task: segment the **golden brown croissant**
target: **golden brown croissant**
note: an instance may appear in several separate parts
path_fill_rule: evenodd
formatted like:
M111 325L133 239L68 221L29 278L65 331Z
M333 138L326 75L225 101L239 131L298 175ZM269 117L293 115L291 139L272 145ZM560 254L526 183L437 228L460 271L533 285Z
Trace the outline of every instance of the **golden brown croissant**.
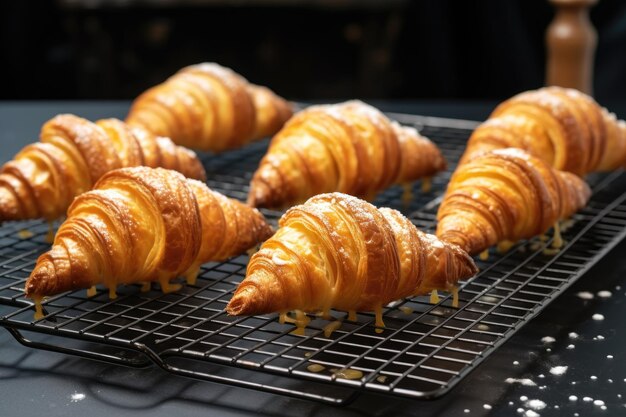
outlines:
M190 283L194 282L201 264L210 260L220 261L241 253L266 239L272 231L260 212L240 202L230 199L210 190L201 182L189 179L174 171L157 168L135 167L116 170L104 175L92 190L77 197L68 210L68 217L57 233L51 250L40 256L26 284L25 295L39 301L42 297L80 288L88 288L100 283L108 287L113 298L117 284L158 281L164 293L176 288L168 282L179 275L185 275Z
M607 171L616 169L626 164L626 122L616 119L615 115L602 108L590 97L576 90L557 87L549 87L522 93L500 104L494 111L488 120L477 128L471 136L461 164L491 150L511 147L523 149L535 156L541 158L556 169L568 171L581 175L595 171Z
M253 140L274 134L292 114L291 105L267 88L251 84L245 79L231 70L214 63L204 63L184 68L163 83L149 89L142 94L134 101L127 119L128 124L141 126L155 134L172 138L177 144L198 149L219 152L240 147Z
M441 241L434 236L420 232L410 221L397 211L387 208L378 209L366 201L341 193L316 195L303 204L290 209L279 221L280 227L274 236L265 242L249 263L245 277L225 310L231 315L246 315L297 310L327 312L332 308L351 311L376 311L379 325L382 306L397 299L427 293L435 289L453 290L460 279L471 277L478 271L472 258L456 246Z
M248 203L258 207L284 207L299 203L316 194L337 191L364 198L372 199L376 193L394 184L411 182L417 179L431 176L445 169L446 164L438 148L429 140L419 135L415 129L403 127L389 120L376 109L359 101L350 101L341 104L310 107L294 116L272 140L269 148L251 182Z
M139 128L131 128L117 119L105 119L94 123L73 115L66 114L54 117L43 125L39 142L29 145L20 151L13 160L5 164L0 170L0 221L30 219L43 217L47 220L53 220L63 215L74 198L89 189L106 172L123 167L142 165L154 167L158 166L179 171L190 178L205 179L205 173L201 163L192 151L176 146L169 138L157 137Z
M587 184L580 178L572 173L555 170L543 161L530 155L519 149L510 148L488 152L458 167L451 179L438 211L438 224L436 234L441 239L455 244L471 254L477 254L500 242L526 239L545 232L560 220L567 218L586 204L591 193Z

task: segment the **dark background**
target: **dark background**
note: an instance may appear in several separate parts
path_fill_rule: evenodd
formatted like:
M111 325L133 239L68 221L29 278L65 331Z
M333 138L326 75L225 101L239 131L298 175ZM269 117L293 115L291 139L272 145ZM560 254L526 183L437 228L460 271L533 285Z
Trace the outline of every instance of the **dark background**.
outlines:
M203 61L214 61L233 68L251 81L269 86L282 95L294 99L384 98L389 99L477 99L500 100L526 89L537 88L543 84L545 61L544 32L554 13L547 0L479 0L475 1L341 0L92 0L20 1L0 1L0 99L131 99L148 87L160 82L183 66ZM595 65L595 95L600 102L622 100L626 97L626 0L600 0L590 14L599 34Z

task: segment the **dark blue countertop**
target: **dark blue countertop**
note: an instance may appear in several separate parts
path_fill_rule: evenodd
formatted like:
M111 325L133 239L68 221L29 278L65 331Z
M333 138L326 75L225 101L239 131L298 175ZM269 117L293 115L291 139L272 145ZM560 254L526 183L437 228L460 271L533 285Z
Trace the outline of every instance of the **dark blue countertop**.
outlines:
M193 380L171 375L154 366L146 369L132 369L24 347L15 341L6 330L0 330L0 416L24 415L75 416L148 415L152 416L197 415L243 416L248 415L284 416L400 416L405 415L488 416L587 416L592 415L613 416L626 415L626 364L624 360L626 340L622 319L626 314L626 263L623 258L626 242L622 242L573 286L549 305L540 315L526 325L447 395L435 401L419 401L368 394L361 395L349 406L340 408L263 393ZM35 140L42 122L58 113L71 112L92 119L107 117L123 117L128 107L128 102L0 102L0 162L5 162L23 146ZM479 120L485 118L496 103L449 102L377 102L385 110ZM562 375L553 375L563 368L568 367ZM0 314L8 310L0 305ZM617 111L623 118L625 111Z

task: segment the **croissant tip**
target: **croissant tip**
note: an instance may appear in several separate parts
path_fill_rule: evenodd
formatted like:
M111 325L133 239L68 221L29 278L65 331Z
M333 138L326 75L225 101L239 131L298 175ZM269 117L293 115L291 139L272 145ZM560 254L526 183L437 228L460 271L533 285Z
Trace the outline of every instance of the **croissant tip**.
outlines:
M465 252L463 251L465 256L467 269L467 277L471 277L475 275L479 272L479 268L478 267L471 256Z
M275 232L274 228L268 223L264 220L263 221L262 229L261 231L259 239L260 241L264 241L271 237Z
M247 198L246 203L246 204L250 206L250 207L257 208L259 207L256 199L254 195L253 195L251 191Z
M230 315L236 316L241 315L246 315L250 309L251 302L249 301L254 299L252 293L248 287L245 287L238 290L237 291L229 302L226 308L226 312Z
M269 201L269 190L266 184L262 182L253 182L251 185L250 190L247 201L247 204L255 208L264 208L268 207Z
M11 191L4 187L0 187L0 223L5 221L12 220L20 220L20 210L19 203L15 195Z
M200 160L195 152L188 149L182 148L181 152L186 153L188 160L188 166L181 167L181 171L186 177L198 180L204 182L207 180L206 171Z
M463 267L460 278L467 278L471 277L475 275L480 271L474 260L466 250L460 245L453 242L447 241L447 242L452 248L458 260L460 260Z
M266 311L266 309L263 302L264 298L257 287L253 285L247 285L237 289L237 290L228 304L225 311L230 315L236 316L260 314L264 314L271 311Z
M26 283L25 290L25 296L29 298L34 298L41 295L46 295L48 292L46 288L50 282L56 282L56 273L54 267L49 261L39 261L35 267Z
M226 308L225 311L226 311L228 315L235 316L241 315L242 307L243 303L238 301L240 300L236 298L233 298L229 303Z

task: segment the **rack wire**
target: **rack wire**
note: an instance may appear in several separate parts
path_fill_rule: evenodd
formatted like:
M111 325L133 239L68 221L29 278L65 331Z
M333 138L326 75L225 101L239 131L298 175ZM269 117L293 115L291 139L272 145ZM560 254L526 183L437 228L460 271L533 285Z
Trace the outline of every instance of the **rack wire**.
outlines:
M34 321L32 304L22 296L24 284L38 256L50 247L45 238L49 226L39 221L8 223L0 227L0 306L5 313L0 322L23 345L131 366L147 366L153 363L174 374L334 404L347 404L360 392L368 391L429 400L445 394L617 244L626 235L626 176L622 172L588 178L594 191L588 206L575 215L564 230L565 247L555 255L546 253L552 239L535 239L519 243L504 255L493 250L488 261L478 261L480 273L460 286L458 307L453 307L451 296L445 296L435 305L423 296L391 303L384 310L385 329L378 333L371 313L359 313L355 322L349 321L344 312L333 311L334 320L343 322L332 334L324 334L329 321L313 315L304 336L292 334L293 325L280 323L276 314L248 317L229 317L223 310L244 275L248 257L243 255L224 262L204 264L197 285L185 285L176 293L162 294L156 287L145 293L137 286L122 287L113 301L104 288L89 298L84 290L57 295L44 302L45 318ZM401 209L420 229L433 232L438 202L475 123L471 122L397 114L390 117L415 127L438 144L450 163L447 172L434 178L432 192L422 193L415 184L414 199L409 206L403 206L400 187L393 187L379 195L374 204ZM244 149L216 157L205 156L209 187L244 201L249 181L268 144L263 140ZM275 223L282 212L263 210L268 219Z

